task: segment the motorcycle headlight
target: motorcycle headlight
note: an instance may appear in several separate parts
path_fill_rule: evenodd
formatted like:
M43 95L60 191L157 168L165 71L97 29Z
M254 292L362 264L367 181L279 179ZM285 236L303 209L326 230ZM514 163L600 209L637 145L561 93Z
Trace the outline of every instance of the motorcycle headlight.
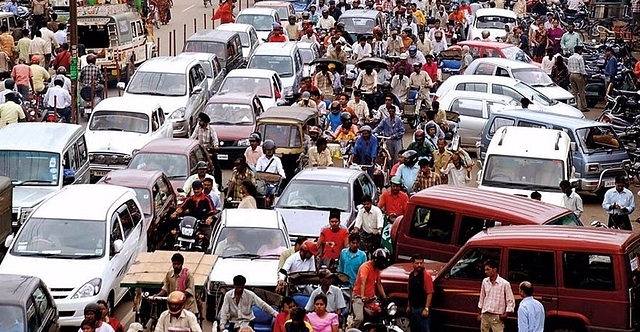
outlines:
M170 119L175 120L182 119L184 118L186 113L185 112L186 108L184 107L180 107L172 113L171 114L169 118Z
M250 146L250 143L248 139L240 139L242 140L238 140L237 145L240 147L245 147Z
M182 227L181 232L184 236L192 236L194 231L194 229L192 228L183 228Z
M390 316L395 316L397 312L397 305L393 302L392 302L388 304L387 309L387 314Z
M92 297L98 295L100 291L101 285L102 280L99 278L95 278L85 284L79 288L77 292L70 298L73 299Z

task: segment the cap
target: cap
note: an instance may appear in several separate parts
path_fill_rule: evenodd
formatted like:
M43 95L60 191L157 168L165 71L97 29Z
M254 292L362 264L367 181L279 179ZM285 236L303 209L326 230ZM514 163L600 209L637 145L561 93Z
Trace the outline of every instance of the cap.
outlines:
M320 129L316 126L312 126L308 131L309 131L309 133L313 132L320 133Z
M310 98L310 92L308 91L304 91L302 94L302 99L307 100Z
M372 130L370 126L369 125L365 125L359 128L361 129L359 130L360 132L367 131L371 132Z
M393 176L390 181L393 184L400 185L402 184L402 180L401 177L396 175L397 176Z
M336 2L334 0L330 0L329 3L331 5L335 5Z
M403 53L404 54L400 54L399 58L402 60L403 58L404 60L408 59L408 58L407 54Z
M198 189L203 188L203 185L201 181L197 180L192 183L192 188L194 189Z
M423 65L419 62L417 62L413 64L413 67L420 67Z

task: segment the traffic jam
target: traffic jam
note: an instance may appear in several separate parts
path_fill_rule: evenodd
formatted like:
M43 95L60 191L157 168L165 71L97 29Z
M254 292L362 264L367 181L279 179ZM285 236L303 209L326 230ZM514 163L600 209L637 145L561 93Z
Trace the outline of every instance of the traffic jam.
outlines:
M0 322L0 332L72 331L93 332L341 332L517 331L524 332L640 331L640 219L635 212L635 198L640 182L640 32L640 1L599 3L580 0L293 0L113 1L85 0L71 6L62 0L13 0L0 4Z

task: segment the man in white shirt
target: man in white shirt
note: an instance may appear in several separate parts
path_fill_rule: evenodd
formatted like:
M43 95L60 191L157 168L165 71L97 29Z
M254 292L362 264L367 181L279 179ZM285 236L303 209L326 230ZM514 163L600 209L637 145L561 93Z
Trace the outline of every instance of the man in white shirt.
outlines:
M175 291L168 295L167 304L167 309L159 316L154 332L166 332L173 328L187 329L193 332L202 332L202 330L198 323L198 319L193 313L188 310L184 309L184 305L186 302L186 295L180 291Z
M0 94L0 105L5 103L6 101L5 96L9 93L10 93L14 92L15 86L15 82L13 79L9 78L4 81L4 86L5 90L1 91Z
M391 83L392 93L397 97L400 102L405 102L408 94L409 84L409 76L405 75L405 67L399 67L395 76L392 78Z
M42 33L42 38L45 42L45 56L46 64L45 68L49 69L48 68L49 64L50 64L52 51L52 44L55 50L59 47L60 47L53 31L50 30L45 26L40 29L41 35Z
M59 45L61 45L67 42L67 37L66 24L64 23L59 23L58 26L58 30L54 33L55 38Z
M47 51L46 41L42 37L42 33L39 29L34 32L34 38L31 40L29 48L29 54L31 58L34 55L39 55L40 60L39 64L44 67L45 63L45 55ZM51 51L49 45L49 57Z
M262 172L278 174L284 179L286 178L282 163L279 157L274 155L276 149L275 144L272 140L265 140L263 144L263 151L264 155L259 158L256 164L256 172Z
M53 83L54 81L58 79L62 79L64 81L63 88L71 93L71 81L66 75L67 72L65 66L61 66L57 68L57 75L52 78Z
M346 308L346 304L341 290L339 287L332 285L334 274L328 270L324 270L319 273L321 283L319 288L315 289L310 295L310 299L315 299L316 296L322 294L327 297L326 311L328 312L340 314L342 309ZM314 301L308 301L305 310L308 312L314 312Z
M572 10L576 11L581 8L580 7L584 6L584 2L581 0L568 0L566 4L568 10Z
M370 114L368 106L365 101L361 99L362 94L360 90L356 90L352 93L354 98L347 102L347 106L354 110L355 113L361 123L372 120Z
M562 206L570 210L580 219L582 214L584 210L583 206L583 202L580 196L574 191L572 189L570 182L567 180L562 180L559 185L560 188L563 194L562 199L561 206Z
M71 97L69 92L63 88L64 82L62 79L58 78L54 80L54 86L49 88L46 93L44 97L44 101L46 106L50 112L55 112L59 116L64 119L64 123L70 123L71 119L71 112L70 108L71 104Z
M315 256L318 255L319 249L317 243L307 239L300 247L298 251L293 254L287 259L282 267L288 274L295 272L299 272L316 271L316 263ZM285 280L286 276L279 272L279 283L275 291L278 292L286 286Z
M219 326L221 331L226 329L225 325L229 323L228 331L236 331L242 323L249 323L256 319L251 307L256 306L274 317L279 313L270 306L253 292L245 289L246 279L243 275L238 275L233 278L233 283L234 289L225 293L223 303L220 312L220 324Z
M322 17L318 20L317 27L320 29L324 29L329 30L334 27L335 21L333 17L329 15L329 13L328 9L323 9L322 12Z
M371 235L380 235L384 224L384 215L378 206L373 205L372 198L368 195L364 195L362 199L362 206L357 214L353 231L361 234L361 237L366 234Z
M372 53L371 45L370 44L366 42L366 38L365 36L361 36L358 41L358 43L354 44L352 50L353 54L353 58L357 61L362 59L366 57L370 57Z

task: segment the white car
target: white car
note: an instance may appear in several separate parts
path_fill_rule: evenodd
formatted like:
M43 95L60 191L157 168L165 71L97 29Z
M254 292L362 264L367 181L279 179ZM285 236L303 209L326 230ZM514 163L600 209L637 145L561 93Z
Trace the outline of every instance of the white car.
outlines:
M221 65L219 60L216 54L211 53L193 52L182 52L177 56L198 60L202 66L205 72L207 78L208 84L208 98L214 95L218 90L222 81L226 75L226 69Z
M245 65L255 50L262 42L259 38L257 34L256 30L253 26L249 24L233 23L226 23L220 25L216 27L217 30L234 31L238 33L240 37L242 45L242 51L243 57Z
M260 40L266 40L272 30L272 23L281 23L281 18L276 9L262 7L264 8L247 8L240 11L237 16L235 23L239 23L252 25L255 29ZM283 33L288 37L286 30L283 27Z
M471 91L496 94L510 96L517 100L527 98L532 101L532 105L538 105L542 111L562 115L580 118L585 118L584 114L579 110L572 106L562 103L556 101L543 94L526 83L507 77L476 75L456 75L448 78L444 81L435 93L436 100L449 91L455 90L466 91Z
M104 100L93 110L85 132L85 137L89 154L90 170L92 179L100 178L112 170L126 168L135 150L139 149L152 140L160 138L173 138L173 128L170 120L166 119L163 110L157 102L138 103L127 97L112 97Z
M39 277L45 282L55 300L59 313L59 325L77 328L84 318L84 307L99 300L106 300L112 308L127 294L127 288L120 288L120 283L129 267L134 263L139 253L147 251L146 229L143 214L135 193L132 189L113 185L86 184L68 186L44 202L34 211L15 237L9 236L5 244L10 248L0 266L0 274L15 274Z
M257 95L265 110L276 105L277 101L281 99L283 89L282 82L276 71L264 69L235 69L228 74L222 83L219 92L238 93L236 92L248 93Z
M513 11L504 9L494 8L483 8L476 11L473 23L469 26L468 35L468 40L482 39L482 32L486 30L489 32L489 39L494 42L498 37L502 40L504 40L506 35L505 25L509 25L512 29L516 24L517 15Z
M545 73L543 69L533 64L502 58L496 58L489 57L475 59L468 67L465 71L465 75L485 75L509 77L526 83L551 99L556 101L575 106L576 102L574 97L571 93L554 83L552 79Z
M303 76L311 76L314 72L311 67L310 63L315 60L322 56L319 46L319 44L302 42L298 42L297 45L302 58L303 64Z
M274 210L256 209L224 209L221 215L220 221L213 233L210 252L218 256L206 284L207 294L207 309L206 318L212 322L216 316L216 311L225 292L233 287L233 276L242 275L247 278L247 286L259 288L274 288L278 282L278 267L280 254L291 246L288 232L283 218L280 213ZM234 241L228 240L235 237Z

